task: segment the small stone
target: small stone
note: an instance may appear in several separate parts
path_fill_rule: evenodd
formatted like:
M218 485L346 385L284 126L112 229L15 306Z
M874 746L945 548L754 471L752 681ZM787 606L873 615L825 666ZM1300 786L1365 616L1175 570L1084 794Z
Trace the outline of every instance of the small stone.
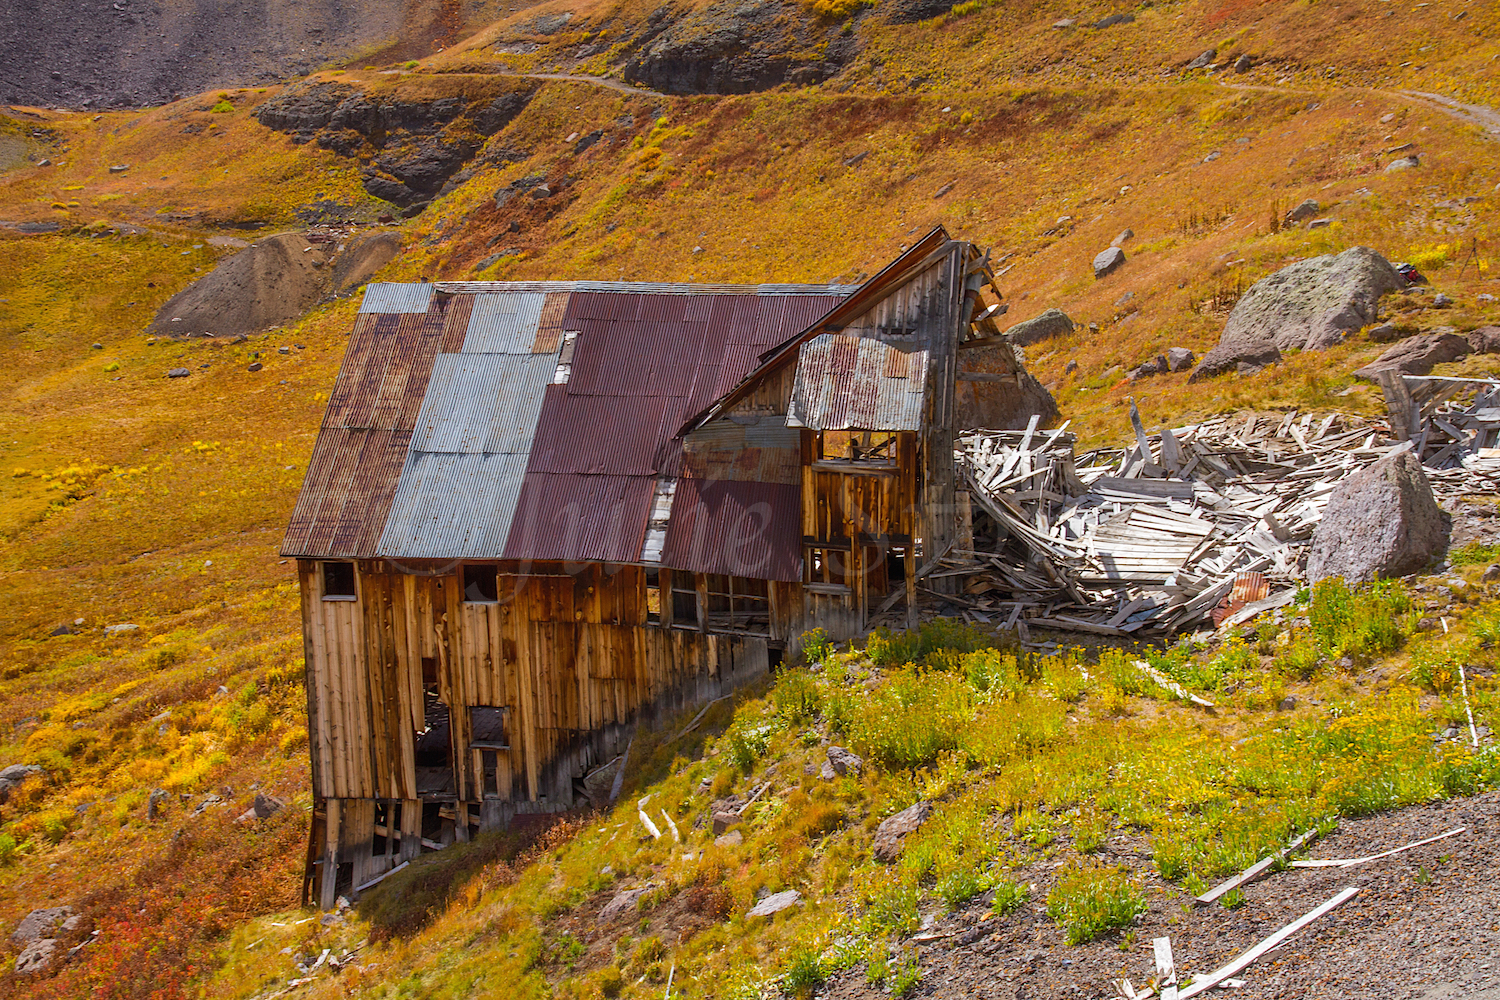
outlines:
M733 848L741 846L744 840L743 835L740 830L734 829L716 838L714 842L716 846L723 848Z
M23 949L16 959L15 972L18 976L29 976L45 972L54 962L58 948L58 940L51 938L43 938L32 942Z
M1482 575L1481 580L1486 583L1500 580L1500 564L1491 564Z
M538 200L543 200L551 196L553 193L552 189L547 184L541 184L531 189L529 193L532 198Z
M1065 18L1053 22L1052 27L1055 29L1062 30L1074 27L1077 20L1070 18Z
M171 369L167 374L167 378L183 378L188 377L191 373L189 369L180 367Z
M1096 255L1093 261L1093 268L1096 279L1101 279L1117 270L1127 260L1124 252L1118 247L1110 247Z
M649 890L649 886L623 890L619 892L600 910L599 920L604 923L609 923L623 916L634 913L638 906L639 901Z
M1064 370L1065 374L1070 374L1074 372L1079 368L1077 360L1070 359L1066 365Z
M1441 309L1449 308L1452 304L1452 299L1444 293L1438 292L1434 297L1432 304L1432 308Z
M1210 48L1201 53L1187 64L1185 68L1189 70L1203 68L1212 63L1217 54L1216 48Z
M263 364L257 361L250 364L247 368L248 371L253 372L257 372L263 370Z
M884 820L878 828L874 840L874 855L876 859L885 862L893 862L899 857L905 836L919 829L928 817L931 810L931 804L926 801L920 801L912 806Z
M712 828L715 835L720 835L730 828L738 825L743 821L743 817L737 812L723 810L714 812L712 819Z
M1420 166L1420 160L1417 154L1405 157L1399 158L1390 162L1385 169L1387 173L1403 171L1416 168Z
M1296 697L1292 695L1287 695L1279 701L1277 707L1278 711L1291 711L1296 707L1297 701Z
M1105 17L1091 26L1096 29L1104 29L1116 26L1134 23L1135 19L1134 14L1122 13L1118 13Z
M1125 242L1133 238L1135 234L1131 228L1126 228L1117 235L1111 243L1111 247L1120 247Z
M1324 228L1330 226L1332 222L1331 218L1326 218L1315 219L1310 221L1306 227L1310 230Z
M129 164L118 164L109 166L108 171L112 174L119 174L127 171L131 168Z
M838 746L829 746L826 751L828 763L832 769L837 775L842 776L852 773L856 777L862 774L863 761L860 757L846 749Z
M96 342L91 345L92 349L97 350L103 350L103 344Z
M700 254L706 251L704 249L701 245L693 248L691 252L694 254Z
M1236 73L1244 73L1253 68L1254 62L1253 58L1248 54L1241 54L1232 65Z
M285 346L281 346L277 348L277 353L283 355L290 355L290 347Z
M121 623L104 627L104 632L108 635L116 635L138 630L139 626L132 623Z
M147 820L153 822L161 818L165 810L165 806L169 799L169 795L164 789L156 788L150 792L148 799Z
M1371 328L1367 335L1368 339L1376 343L1389 343L1401 339L1402 331L1392 323L1383 323Z
M77 912L72 906L61 906L35 909L20 921L11 936L11 944L17 948L22 948L31 943L52 936L58 927Z
M1315 199L1309 198L1296 205L1286 213L1285 220L1290 223L1298 222L1315 217L1320 210L1320 203Z
M955 186L954 182L947 182L934 192L933 198L936 199L941 198L952 190Z
M749 917L768 917L799 904L801 899L800 893L796 890L787 890L782 892L769 895L757 903L745 916Z
M1379 119L1379 124L1387 124L1394 120L1396 114L1392 113L1387 113Z
M1190 349L1179 347L1172 347L1167 350L1166 354L1167 370L1171 372L1178 372L1190 369L1196 361L1196 356Z

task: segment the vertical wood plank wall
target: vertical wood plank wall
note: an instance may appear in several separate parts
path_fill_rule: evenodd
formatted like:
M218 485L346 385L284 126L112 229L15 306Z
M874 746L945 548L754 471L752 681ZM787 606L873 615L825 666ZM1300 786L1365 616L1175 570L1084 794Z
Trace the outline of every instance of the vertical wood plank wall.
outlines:
M714 697L770 669L766 639L647 625L643 568L592 566L575 576L533 568L529 576L501 574L498 603L465 603L458 574L428 577L403 573L377 560L357 563L358 601L323 600L317 562L299 562L308 655L310 749L316 794L320 799L419 800L415 771L415 734L425 727L422 659L437 660L438 699L450 709L456 790L446 799L477 802L485 798L480 750L471 749L471 705L506 709L509 750L497 752L497 795L522 803L545 802L548 810L572 804L572 778L616 753L627 727L645 712L668 711ZM798 624L783 614L773 623L773 642ZM776 585L780 604L791 605L790 585ZM359 819L345 809L344 828Z

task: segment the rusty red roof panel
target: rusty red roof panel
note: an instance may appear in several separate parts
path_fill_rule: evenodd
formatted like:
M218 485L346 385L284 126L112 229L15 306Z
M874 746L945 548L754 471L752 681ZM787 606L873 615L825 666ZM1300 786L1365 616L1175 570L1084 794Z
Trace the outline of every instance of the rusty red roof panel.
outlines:
M626 563L639 561L655 484L653 476L587 475L528 472L523 483L503 558L510 560Z
M793 582L801 580L801 495L799 486L768 483L705 480L686 478L679 480L661 558L662 566L681 570Z
M675 430L682 411L679 401L672 397L639 397L633 398L571 394L566 385L551 385L547 387L527 468L529 472L550 473L626 475L655 475L658 448Z
M282 552L289 556L331 558L357 558L374 553L390 507L395 486L406 457L411 434L410 430L368 429L325 427L319 434L299 498L282 545Z

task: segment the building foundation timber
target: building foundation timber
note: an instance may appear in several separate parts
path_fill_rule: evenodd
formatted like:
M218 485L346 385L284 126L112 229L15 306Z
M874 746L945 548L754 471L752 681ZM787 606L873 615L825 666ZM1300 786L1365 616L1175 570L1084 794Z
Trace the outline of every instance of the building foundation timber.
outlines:
M643 569L631 566L589 566L570 576L561 567L500 566L500 601L464 602L458 574L417 576L375 559L356 563L358 600L323 600L318 562L299 560L309 658L309 717L318 728L313 741L318 753L312 895L324 906L423 850L463 841L481 830L505 828L518 815L557 813L588 803L580 779L621 753L636 725L714 700L769 672L773 642L769 635L731 635L700 631L698 620L677 628L646 620ZM505 719L502 739L474 739L476 710ZM433 720L446 717L448 736L440 761L429 759Z

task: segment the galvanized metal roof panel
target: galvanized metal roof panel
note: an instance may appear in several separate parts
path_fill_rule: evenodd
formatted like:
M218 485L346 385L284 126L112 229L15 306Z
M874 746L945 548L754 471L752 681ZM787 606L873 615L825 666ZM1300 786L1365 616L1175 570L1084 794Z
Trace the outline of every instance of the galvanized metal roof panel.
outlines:
M412 447L413 452L529 454L546 390L556 370L557 355L467 354L438 354L433 365L431 380L413 430Z
M475 296L462 350L466 353L531 354L536 341L539 322L547 296L539 292L482 293Z
M381 314L427 313L436 286L424 283L389 283L382 282L368 284L359 312Z
M926 381L927 351L908 352L878 339L842 334L822 334L801 345L787 420L790 426L827 430L858 429L893 431L920 430Z
M801 580L801 494L799 486L772 483L710 480L686 478L679 479L661 555L661 564L672 569L792 582Z
M497 559L502 557L524 476L526 460L525 454L440 454L413 452L403 469L378 546L378 555L394 558Z

